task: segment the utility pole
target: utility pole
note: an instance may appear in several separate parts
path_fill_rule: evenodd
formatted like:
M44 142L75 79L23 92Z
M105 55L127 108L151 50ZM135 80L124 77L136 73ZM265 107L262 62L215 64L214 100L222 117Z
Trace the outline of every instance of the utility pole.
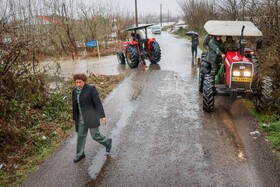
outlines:
M137 6L137 0L135 0L135 26L138 27L138 19Z
M167 23L169 26L169 9L168 12Z
M160 4L160 25L162 28L162 4Z

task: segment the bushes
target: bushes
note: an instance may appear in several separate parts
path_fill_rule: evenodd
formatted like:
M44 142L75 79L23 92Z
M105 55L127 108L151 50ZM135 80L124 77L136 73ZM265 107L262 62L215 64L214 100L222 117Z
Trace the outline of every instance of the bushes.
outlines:
M280 115L280 57L279 59L280 52L278 46L271 45L270 47L267 47L263 49L259 58L261 62L260 64L260 68L262 76L270 76L273 80L273 90L274 88L273 94L274 100L275 98L274 104L269 112L276 113Z
M48 95L44 84L43 74L34 75L26 73L21 76L17 76L13 72L8 72L5 77L1 75L0 116L0 146L1 150L0 155L0 164L2 167L0 171L1 175L0 186L4 186L18 178L15 174L17 170L28 163L31 156L39 154L48 147L52 146L52 142L60 141L60 137L65 137L65 131L72 129L72 123L70 123L70 109L68 100L62 99L65 97L65 93L53 93Z

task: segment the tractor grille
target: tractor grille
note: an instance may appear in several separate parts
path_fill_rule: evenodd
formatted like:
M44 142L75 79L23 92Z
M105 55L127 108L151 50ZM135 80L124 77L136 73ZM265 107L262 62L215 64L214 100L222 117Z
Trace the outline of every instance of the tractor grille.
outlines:
M244 63L240 62L242 63L234 63L232 64L231 75L231 88L234 89L242 89L246 90L251 88L251 86L253 75L252 64L247 62L248 63ZM239 75L234 75L234 73L239 73ZM250 71L250 76L248 76L248 71L249 73ZM247 73L247 76L244 75L246 75Z
M251 83L236 82L232 82L231 88L235 89L240 88L249 89L251 84Z

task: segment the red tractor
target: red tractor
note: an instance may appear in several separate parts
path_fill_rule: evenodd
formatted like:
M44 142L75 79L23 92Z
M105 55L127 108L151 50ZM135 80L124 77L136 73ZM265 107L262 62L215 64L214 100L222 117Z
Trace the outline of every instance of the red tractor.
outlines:
M151 63L152 64L156 64L160 61L161 57L161 50L159 45L155 38L148 38L147 33L147 28L153 25L151 24L147 24L149 25L145 25L136 27L132 27L124 30L125 32L130 31L131 33L132 40L130 41L125 41L122 45L122 50L117 51L117 55L118 61L121 64L125 64L126 61L127 63L130 68L134 68L138 67L139 63L141 63L145 64L145 59L148 59ZM145 38L141 37L138 30L144 30Z
M255 101L257 109L263 110L271 106L273 101L272 98L273 87L271 78L267 76L261 77L259 73L259 66L257 58L255 54L256 50L245 47L247 41L244 37L258 37L262 36L262 32L251 22L247 21L222 21L210 20L203 26L209 35L216 36L231 36L240 37L239 44L239 49L226 52L224 57L218 65L218 70L215 75L211 74L211 63L206 61L205 54L204 52L201 57L201 62L199 65L199 90L203 95L203 107L204 111L209 112L213 111L214 107L214 101L215 95L229 95L231 99L247 97L251 98L253 97ZM261 40L256 40L255 49L261 49Z

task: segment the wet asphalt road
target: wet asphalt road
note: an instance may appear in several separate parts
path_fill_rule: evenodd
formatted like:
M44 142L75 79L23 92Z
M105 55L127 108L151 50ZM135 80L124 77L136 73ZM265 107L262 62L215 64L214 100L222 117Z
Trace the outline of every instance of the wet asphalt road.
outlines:
M197 66L191 62L190 45L189 41L177 38L165 32L155 36L162 48L162 59L158 65L151 65L147 61L147 69L129 69L125 66L117 65L115 56L107 57L95 62L89 61L71 62L75 65L65 65L65 76L70 75L78 69L85 72L90 70L99 74L115 74L126 71L129 75L103 102L108 122L106 126L100 127L102 133L113 138L113 147L109 155L105 153L105 148L88 138L86 148L86 159L76 164L73 163L75 153L76 137L75 133L65 141L61 148L42 164L39 169L21 186L54 186L115 186L213 186L250 186L254 187L273 186L280 186L280 163L273 151L270 147L263 134L255 138L251 136L250 132L256 131L258 126L254 118L248 113L241 100L230 102L228 97L216 97L214 113L203 113L201 102L202 98L198 91L197 84Z

